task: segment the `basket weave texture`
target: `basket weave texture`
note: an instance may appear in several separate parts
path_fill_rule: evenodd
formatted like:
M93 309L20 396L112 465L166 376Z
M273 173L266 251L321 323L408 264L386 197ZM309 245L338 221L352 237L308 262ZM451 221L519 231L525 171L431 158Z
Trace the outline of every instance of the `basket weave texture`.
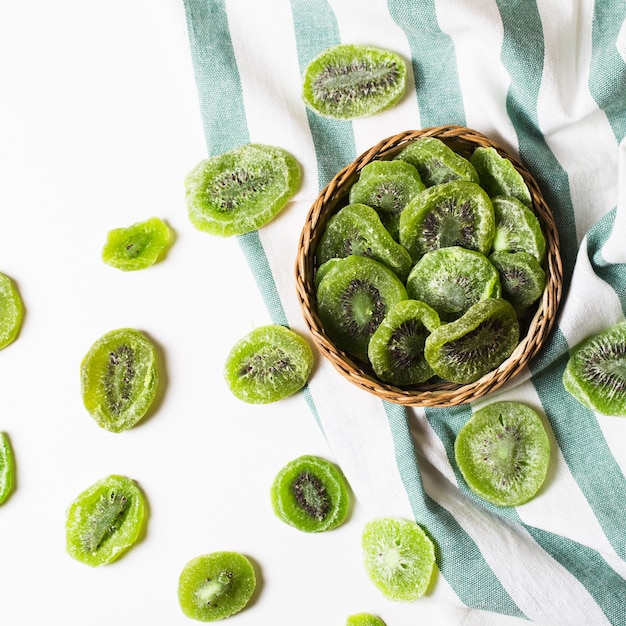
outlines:
M541 348L553 326L561 296L563 276L557 229L551 212L544 199L538 184L519 159L478 131L458 126L441 126L426 129L406 131L383 140L362 154L352 163L341 170L322 190L308 212L298 245L296 264L296 289L305 322L318 349L333 365L338 372L356 386L387 401L408 406L447 407L474 401L499 388L521 372ZM425 383L404 388L400 388L380 381L369 366L363 364L335 346L326 335L316 312L315 277L317 266L315 252L329 218L348 202L349 188L358 180L361 169L372 161L392 158L410 143L421 137L435 137L443 141L459 154L468 157L476 147L491 147L510 160L523 177L530 191L534 210L541 224L546 241L547 254L545 267L547 282L544 292L536 306L536 311L513 353L501 365L473 383L463 385L445 382Z

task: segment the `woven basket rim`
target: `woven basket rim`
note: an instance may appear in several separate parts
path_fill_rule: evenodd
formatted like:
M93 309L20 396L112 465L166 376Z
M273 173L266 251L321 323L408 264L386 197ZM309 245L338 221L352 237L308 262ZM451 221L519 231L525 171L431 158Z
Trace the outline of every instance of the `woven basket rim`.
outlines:
M518 157L477 130L457 125L447 125L414 130L408 130L383 139L360 155L351 163L339 171L321 191L309 210L299 238L295 270L296 276L296 291L305 323L316 346L342 376L358 387L387 401L408 406L439 408L454 406L476 400L497 389L519 374L539 351L547 338L555 321L562 294L563 274L558 233L553 216L536 181ZM361 169L371 161L389 158L419 137L437 137L460 153L469 155L475 147L492 147L502 156L509 159L524 178L532 197L534 211L539 219L546 241L546 258L545 265L547 284L524 334L514 351L501 365L473 383L459 384L444 382L428 383L402 388L380 381L371 370L334 345L326 335L316 311L314 278L316 269L315 252L319 239L330 216L346 203L346 191L358 178Z

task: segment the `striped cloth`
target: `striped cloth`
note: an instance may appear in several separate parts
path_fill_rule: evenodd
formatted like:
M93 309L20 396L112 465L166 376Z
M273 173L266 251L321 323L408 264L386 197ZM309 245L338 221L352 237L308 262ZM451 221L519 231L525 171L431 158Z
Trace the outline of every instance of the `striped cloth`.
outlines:
M304 181L296 197L276 220L259 231L238 238L274 321L307 333L293 286L297 239L312 200L336 172L380 140L405 130L452 124L475 128L520 156L542 188L559 227L565 276L564 300L548 345L519 380L488 398L525 401L545 416L553 448L547 484L537 497L521 507L503 509L488 505L467 490L454 461L453 438L477 406L464 405L451 409L409 409L382 401L348 384L324 359L304 392L312 412L360 502L373 514L411 517L426 527L437 544L439 575L432 596L444 602L519 617L545 624L626 624L626 420L597 415L581 406L563 390L561 379L570 346L625 317L626 290L626 3L620 0L387 0L248 0L185 0L190 46L209 156L248 142L274 144L290 151L303 166ZM394 50L411 60L413 72L406 97L390 111L350 122L325 119L305 109L300 96L302 70L322 49L341 43L363 43Z

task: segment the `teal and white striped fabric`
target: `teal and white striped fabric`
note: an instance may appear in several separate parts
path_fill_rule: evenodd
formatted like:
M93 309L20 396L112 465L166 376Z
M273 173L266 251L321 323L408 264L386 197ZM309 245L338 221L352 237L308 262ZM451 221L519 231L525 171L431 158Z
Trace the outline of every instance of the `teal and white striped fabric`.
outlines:
M185 0L191 51L209 156L248 142L275 144L290 151L304 167L304 181L295 199L271 225L239 239L274 321L306 333L294 288L294 264L298 236L313 198L337 171L381 139L406 130L454 123L477 129L520 155L541 186L559 226L565 275L564 303L548 346L520 379L488 399L519 399L541 411L554 445L546 487L533 501L514 509L498 509L479 500L466 489L453 459L453 438L476 406L442 410L404 409L352 387L323 360L305 392L313 414L360 501L375 515L411 516L427 528L437 543L440 575L432 595L444 602L516 616L547 624L626 624L626 419L595 415L565 394L560 380L570 346L625 317L626 294L626 2L614 0L294 0L256 1ZM339 43L364 43L394 50L412 61L413 78L406 96L393 110L351 122L326 120L305 109L300 97L302 68L323 49Z

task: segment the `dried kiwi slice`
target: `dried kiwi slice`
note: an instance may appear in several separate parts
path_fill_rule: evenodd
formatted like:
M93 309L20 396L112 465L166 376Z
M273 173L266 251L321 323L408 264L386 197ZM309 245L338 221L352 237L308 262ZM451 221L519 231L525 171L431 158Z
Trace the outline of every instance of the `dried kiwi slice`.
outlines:
M68 508L66 515L66 551L75 559L93 567L110 563L121 557L138 539L143 529L146 505L144 495L134 481L127 477L119 475L109 475L94 484L78 495Z
M323 263L332 258L341 258L351 255L360 255L375 259L386 265L395 272L402 281L406 280L412 264L412 260L407 250L394 240L384 226L377 212L372 208L364 204L349 204L341 209L329 219L316 250L316 256L319 263Z
M531 194L522 176L508 158L501 156L493 147L477 147L470 157L470 161L478 173L481 185L490 196L513 196L529 207L532 205Z
M436 311L423 302L415 300L404 300L391 307L383 321L371 337L368 348L368 357L377 376L383 381L401 386L422 383L434 376L434 372L424 358L424 347L427 335L440 325L440 319Z
M550 446L548 437L540 417L532 408L518 402L504 401L487 405L475 412L458 433L454 447L456 461L467 484L473 492L482 498L498 506L516 506L528 501L535 495L544 482L549 462Z
M0 504L2 504L8 497L14 485L14 458L8 437L5 433L0 433Z
M495 234L493 242L493 251L499 251L516 252L521 251L531 254L541 263L546 257L546 241L539 220L533 211L516 198L505 196L492 197L495 221Z
M513 253L501 251L490 254L489 259L499 272L502 288L502 295L519 311L526 309L540 298L545 288L546 282L546 275L538 260L532 255L522 251Z
M304 71L302 96L306 105L322 116L338 119L350 119L372 115L388 108L397 103L406 91L407 66L401 56L391 51L363 45L343 44L326 49L311 61Z
M210 622L225 619L243 610L249 602L256 588L256 578L254 569L249 559L239 552L221 551L202 555L194 558L185 565L179 577L178 588L178 599L181 609L186 616L197 621Z
M23 304L16 287L12 280L4 274L0 273L0 350L13 342L17 336L21 326L23 315Z
M410 602L416 600L424 595L432 578L435 565L435 556L433 543L419 525L412 521L394 518L381 518L372 520L365 525L362 535L362 545L365 569L372 581L388 600Z
M299 187L301 176L300 166L293 156L279 147L256 144L246 144L220 155L202 161L191 170L185 180L186 198L189 217L193 225L200 230L219 236L241 235L258 229L270 222L286 205Z
M386 626L382 619L372 614L368 613L359 613L348 616L346 622L346 626Z
M338 347L359 358L366 359L369 339L383 320L389 308L398 302L407 299L406 288L394 272L384 265L370 258L352 255L335 261L332 266L325 271L317 289L317 311L324 329L328 336Z
M159 380L156 349L150 340L140 331L130 328L121 328L106 333L92 345L81 363L81 389L84 406L101 428L117 433L131 428L145 416L155 397Z
M346 480L340 470L333 464L319 457L308 455L303 455L285 465L277 474L271 487L271 501L276 516L287 524L301 531L313 533L334 529L343 523L347 515L349 502L349 497Z
M224 375L229 388L236 397L245 402L253 404L271 403L285 398L295 393L304 387L312 370L314 358L311 348L306 341L293 331L283 326L272 324L258 327L237 342L231 350L225 362Z
M424 352L425 358L437 375L448 381L463 384L474 382L500 365L514 350L519 340L519 325L515 310L509 302L503 299L489 298L472 305L464 315L457 320L441 326L433 331L426 340Z
M395 241L399 241L399 219L401 213L412 198L426 188L422 181L416 168L407 162L399 160L388 161L381 160L368 163L361 170L358 181L351 186L349 196L350 203L354 204L358 203L367 205L375 209L379 215L383 224Z
M622 321L599 333L587 338L572 350L563 377L563 383L567 391L584 406L596 412L604 415L626 417L626 321Z
M424 184L429 187L455 180L462 180L479 183L479 177L473 165L465 158L456 152L440 139L433 137L421 137L412 142L400 151L395 158L409 163L417 169Z
M406 287L410 298L423 301L436 310L442 320L449 321L457 319L467 311L470 306L482 299L501 296L500 276L494 265L482 253L457 246L452 246L427 252L414 266L407 280Z
M114 229L109 232L101 254L103 262L122 271L133 271L150 267L160 259L170 244L171 234L167 225L159 217L152 217L147 220L133 224L127 227Z
M401 215L399 224L400 242L409 252L414 262L427 252L435 249L452 246L458 246L478 251L486 255L490 252L495 231L494 211L490 198L478 184L466 181L455 180L428 188L413 199L407 206Z

